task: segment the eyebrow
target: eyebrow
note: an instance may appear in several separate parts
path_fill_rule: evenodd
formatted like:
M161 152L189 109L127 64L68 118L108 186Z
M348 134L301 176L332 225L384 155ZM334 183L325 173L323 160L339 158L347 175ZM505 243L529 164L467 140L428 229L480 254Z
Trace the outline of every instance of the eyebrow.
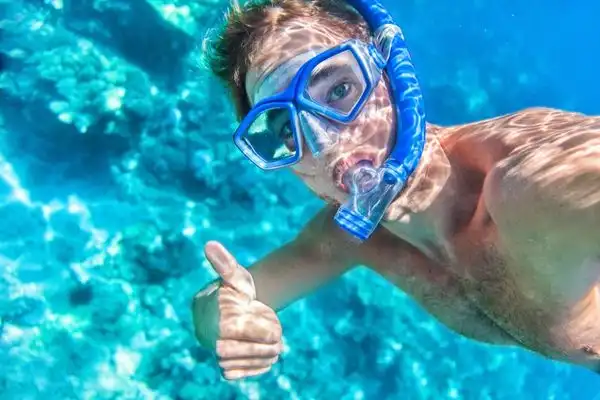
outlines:
M332 65L328 65L314 73L311 77L308 84L311 85L318 85L322 81L329 78L334 72L338 72L344 68L348 69L348 65L338 64L334 64Z

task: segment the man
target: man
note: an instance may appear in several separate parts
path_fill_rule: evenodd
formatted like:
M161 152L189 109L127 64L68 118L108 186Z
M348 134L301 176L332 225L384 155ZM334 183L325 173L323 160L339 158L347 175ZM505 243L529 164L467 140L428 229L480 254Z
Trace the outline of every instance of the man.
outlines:
M245 270L220 243L208 242L205 254L221 278L198 293L193 306L196 334L200 343L216 351L225 379L236 379L265 373L277 361L281 348L281 327L275 312L357 265L366 265L409 294L441 322L462 335L487 343L520 346L548 357L600 372L600 118L550 109L536 108L467 125L447 127L427 125L423 154L406 184L385 208L382 223L358 246L334 222L335 207L356 199L356 193L372 193L382 181L373 181L402 138L394 134L398 120L389 75L377 75L379 60L369 43L378 40L358 13L336 0L274 0L231 9L219 39L213 45L210 59L213 72L229 85L242 124L236 133L236 144L255 164L264 169L288 167L319 196L330 204L307 225L297 238Z

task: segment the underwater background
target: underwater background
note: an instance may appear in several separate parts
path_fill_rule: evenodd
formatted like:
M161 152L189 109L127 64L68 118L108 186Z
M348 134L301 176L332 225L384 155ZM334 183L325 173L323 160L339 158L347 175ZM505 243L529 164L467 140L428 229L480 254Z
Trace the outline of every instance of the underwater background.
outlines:
M192 334L190 306L192 296L214 276L201 251L207 240L221 240L245 266L293 238L322 204L287 172L261 173L235 149L230 136L236 124L223 88L201 66L201 43L207 29L219 23L228 3L222 0L0 0L0 399L175 399L179 400L274 399L358 400L363 399L600 399L600 378L582 369L547 361L526 351L482 345L457 336L431 318L402 292L363 268L354 271L280 313L288 350L269 375L237 383L222 381L212 355L198 346ZM600 27L597 23L600 3L592 1L492 0L385 0L404 30L424 89L429 121L441 124L462 123L534 106L547 106L600 114Z

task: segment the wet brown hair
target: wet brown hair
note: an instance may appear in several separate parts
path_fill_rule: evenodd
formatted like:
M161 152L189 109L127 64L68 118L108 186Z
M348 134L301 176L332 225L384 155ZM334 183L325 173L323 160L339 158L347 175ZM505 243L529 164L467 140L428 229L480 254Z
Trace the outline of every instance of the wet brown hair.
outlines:
M228 88L234 104L238 118L243 118L250 109L245 83L246 75L252 63L254 56L258 53L263 38L269 35L289 22L299 18L308 18L326 24L335 31L350 38L366 39L369 35L367 26L361 16L343 0L257 0L248 2L243 7L236 1L231 6L225 16L225 20L222 27L214 32L212 37L208 37L205 43L204 56L210 69Z

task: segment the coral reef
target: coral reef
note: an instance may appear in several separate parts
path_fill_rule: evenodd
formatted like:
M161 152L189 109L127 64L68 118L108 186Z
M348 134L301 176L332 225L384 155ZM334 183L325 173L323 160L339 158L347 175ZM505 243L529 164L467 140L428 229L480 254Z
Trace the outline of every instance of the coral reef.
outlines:
M0 297L0 399L322 399L585 399L600 391L600 381L578 369L548 362L521 350L493 348L462 339L437 323L402 293L366 270L359 269L281 312L287 350L272 372L261 378L231 383L221 380L213 356L197 345L192 334L190 308L191 296L214 276L202 254L202 244L211 239L223 241L245 266L292 238L322 204L287 172L262 174L235 150L230 138L235 121L224 90L198 62L205 29L216 24L227 4L221 0L0 0ZM576 93L552 82L557 73L549 51L529 52L519 33L504 27L512 19L500 1L482 3L463 0L449 4L407 1L397 8L421 71L430 117L435 123L458 123L538 104L590 110L589 104L578 103ZM486 17L495 24L487 29L466 20Z

